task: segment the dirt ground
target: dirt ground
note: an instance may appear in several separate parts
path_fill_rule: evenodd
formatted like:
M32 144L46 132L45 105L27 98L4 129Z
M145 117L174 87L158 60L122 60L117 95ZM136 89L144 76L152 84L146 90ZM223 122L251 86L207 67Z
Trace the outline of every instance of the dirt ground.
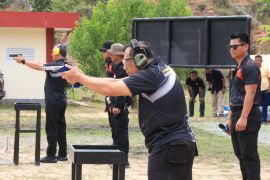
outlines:
M37 180L43 179L54 180L62 180L71 179L71 161L69 160L65 162L59 162L55 164L41 164L40 166L36 166L34 162L34 146L30 145L29 147L20 150L19 165L14 165L12 162L13 155L13 151L11 150L8 151L8 164L1 164L0 167L1 167L0 178L2 180L11 180L18 179ZM196 158L194 162L193 171L193 180L234 180L241 179L241 177L237 161L226 163L218 164L217 160L211 159L201 161L200 158ZM147 180L147 155L140 155L135 157L133 156L129 157L130 163L130 168L126 169L126 180ZM112 171L110 165L83 165L82 168L83 170L82 175L84 180L112 180L111 173ZM262 164L262 180L270 179L270 175L269 171L270 165L264 162ZM45 147L42 147L41 155L45 153ZM0 154L1 159L0 160L3 161L3 151Z
M34 137L29 138L28 136L22 137L20 139L20 144L19 165L13 165L13 141L14 137L11 135L9 139L8 147L7 162L3 162L4 153L3 152L3 140L0 139L0 180L64 180L71 179L71 160L64 162L59 162L55 164L40 164L40 166L36 166L34 160ZM238 161L237 160L222 162L211 157L207 158L198 156L200 157L195 158L193 169L193 180L240 180L241 178ZM147 153L138 154L134 153L129 156L130 168L126 169L126 180L147 180ZM82 165L82 171L83 180L112 180L112 170L110 165ZM269 174L270 164L264 160L261 164L261 174L262 180L266 180L270 179L270 172ZM43 135L41 142L41 157L45 154L46 146L46 141ZM106 117L106 113L96 113L95 118ZM89 116L88 114L80 113L80 117Z

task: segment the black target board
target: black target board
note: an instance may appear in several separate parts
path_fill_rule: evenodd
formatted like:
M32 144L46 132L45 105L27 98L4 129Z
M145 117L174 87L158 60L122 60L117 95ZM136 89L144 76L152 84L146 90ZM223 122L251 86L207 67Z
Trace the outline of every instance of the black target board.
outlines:
M206 17L177 17L143 18L136 18L132 20L133 25L132 34L133 38L144 41L149 42L153 51L154 51L155 56L161 56L166 63L176 67L204 67L208 66L213 67L226 68L235 65L234 61L231 57L228 50L229 37L232 33L239 32L250 34L250 30L251 18L248 16L208 16Z

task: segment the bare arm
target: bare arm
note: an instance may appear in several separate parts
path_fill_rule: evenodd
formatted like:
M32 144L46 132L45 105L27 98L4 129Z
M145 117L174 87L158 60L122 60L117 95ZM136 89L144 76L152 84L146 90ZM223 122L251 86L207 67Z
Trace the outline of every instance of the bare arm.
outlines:
M209 81L207 81L209 89L210 88L212 87L212 83Z
M132 95L130 91L126 85L121 79L105 78L98 78L86 76L80 69L68 65L64 65L67 66L70 70L65 72L62 74L62 78L65 79L72 84L78 82L82 84L88 88L102 95L109 96L130 96Z
M267 89L268 92L270 92L270 76L268 79L268 83L269 85Z
M23 57L21 56L19 56L15 58L16 62L19 63L23 64L27 66L32 69L42 71L44 71L44 68L43 63L39 62L31 61L27 60Z
M222 91L224 94L226 89L225 82L225 78L223 78L222 81Z
M188 85L187 87L188 91L190 97L192 97L192 87Z
M225 78L223 78L222 81L222 85L225 89Z

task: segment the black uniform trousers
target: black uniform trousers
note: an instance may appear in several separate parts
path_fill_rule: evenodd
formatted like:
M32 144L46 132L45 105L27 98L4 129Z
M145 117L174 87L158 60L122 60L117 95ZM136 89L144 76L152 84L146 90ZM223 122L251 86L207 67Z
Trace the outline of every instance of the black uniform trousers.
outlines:
M58 156L61 157L66 157L67 155L67 149L66 130L66 126L65 115L66 105L59 105L47 104L45 109L46 115L46 124L45 128L46 132L48 145L47 150L47 156L56 156L57 142L59 147Z
M108 113L108 117L109 123L111 130L112 137L113 143L114 146L115 144L114 140L115 140L114 130L113 126L114 127L113 119L114 119L113 115L110 111L106 112Z
M194 142L191 142L187 140L179 139L180 140L175 140L163 146L162 146L160 150L154 152L150 152L150 154L148 160L148 180L192 180L192 169L194 156L196 155L196 147Z
M242 132L239 132L235 131L235 127L236 123L241 115L242 110L242 106L238 109L232 110L232 130L231 137L233 148L235 154L239 160L241 172L242 174L243 180L260 180L260 161L257 149L258 138L258 134L261 124L260 119L261 121L261 113L258 107L254 105L248 117L246 130Z
M129 145L128 128L129 119L128 116L128 109L124 109L126 110L121 110L121 112L119 114L115 115L113 115L113 131L114 141L114 145L118 147L119 149L127 154L128 154L129 150Z

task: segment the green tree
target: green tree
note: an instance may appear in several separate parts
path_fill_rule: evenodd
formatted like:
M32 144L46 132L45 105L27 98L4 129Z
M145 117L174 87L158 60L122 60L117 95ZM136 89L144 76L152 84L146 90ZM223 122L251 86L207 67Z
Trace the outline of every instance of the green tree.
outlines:
M265 19L269 19L270 17L270 0L258 0L257 3L256 7L255 5L256 10L255 11L257 12L257 16L260 20Z
M11 3L10 0L1 0L0 3L0 9L4 9L5 8Z
M270 25L266 26L263 26L265 29L267 33L267 36L261 38L260 40L263 42L270 41Z
M50 0L29 0L29 3L32 9L32 11L39 12L47 12L51 11L51 7L52 1Z
M144 0L110 0L105 3L101 0L99 0L96 6L93 10L91 20L86 17L82 18L74 32L69 43L69 51L74 58L77 59L80 64L82 69L88 74L95 76L99 76L103 74L103 63L101 54L98 49L101 47L103 42L109 40L116 42L127 43L131 38L132 24L131 22L132 18L154 17L169 16L187 16L192 14L188 6L187 0L160 0L160 3L154 3Z
M91 17L91 13L93 8L95 5L97 1L98 0L52 0L52 11L55 12L77 12L85 16L87 16Z

